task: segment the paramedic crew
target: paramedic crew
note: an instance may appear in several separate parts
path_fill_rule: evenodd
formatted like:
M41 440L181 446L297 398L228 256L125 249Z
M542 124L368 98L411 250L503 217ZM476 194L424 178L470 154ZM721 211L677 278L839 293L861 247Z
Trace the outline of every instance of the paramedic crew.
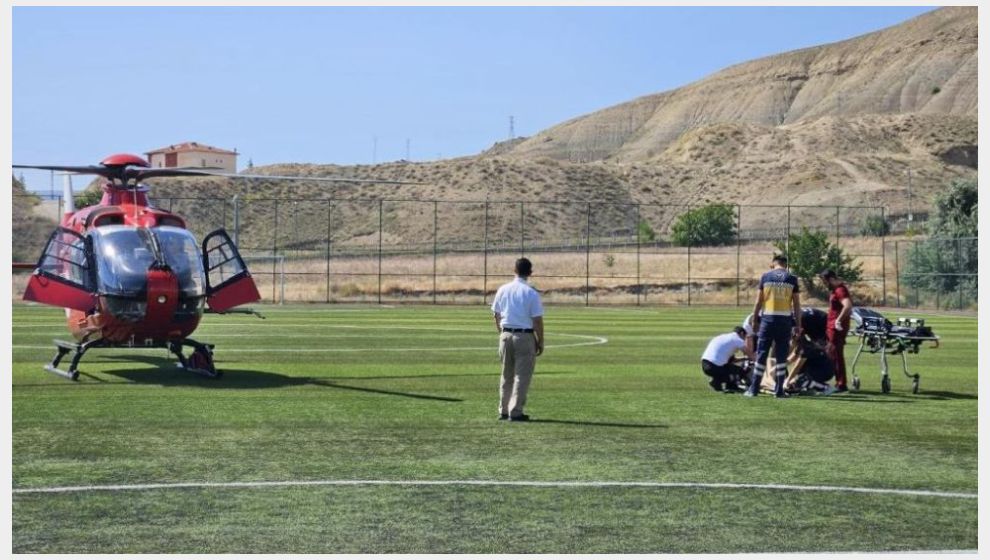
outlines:
M524 413L527 394L535 365L535 357L540 355L544 348L543 309L539 293L527 283L532 271L532 264L527 258L519 258L515 264L516 279L498 288L491 307L494 315L495 326L500 333L499 354L502 364L500 391L499 420L528 421L530 417Z
M743 351L751 361L755 358L753 353L746 345L746 330L740 326L736 326L732 332L716 336L708 344L702 356L702 372L711 378L709 384L714 390L729 393L740 390L737 384L738 380L745 379L746 371L741 367L733 362L733 357L737 351Z
M775 366L775 398L786 398L784 383L787 373L787 358L792 335L801 333L801 320L802 316L797 278L787 270L787 256L776 254L772 260L772 269L761 276L757 297L753 310L753 317L760 317L757 339L756 362L754 366L750 385L744 396L753 397L758 395L772 344L774 348Z
M847 288L832 269L825 269L819 275L823 282L830 291L828 316L826 322L826 351L835 368L835 392L844 392L848 390L844 357L844 348L850 324L850 318L853 305Z

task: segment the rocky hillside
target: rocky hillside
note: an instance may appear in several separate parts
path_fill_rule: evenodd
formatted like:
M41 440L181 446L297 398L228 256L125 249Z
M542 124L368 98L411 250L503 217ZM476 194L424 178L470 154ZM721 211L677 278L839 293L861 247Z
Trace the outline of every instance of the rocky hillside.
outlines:
M336 207L330 217L335 241L377 244L378 199L544 202L527 205L525 229L529 239L564 239L582 237L587 218L586 204L558 205L548 201L589 201L611 203L611 207L594 211L593 234L621 234L636 228L635 205L688 205L720 201L745 204L846 205L886 206L895 220L911 206L916 213L928 207L934 194L956 179L977 177L977 16L976 7L940 8L897 26L845 41L777 55L733 66L682 88L641 98L557 125L529 138L500 143L478 156L423 163L399 162L370 166L287 164L253 169L258 173L416 180L423 185L339 185L211 180L155 180L157 197L239 196L243 210L242 228L247 242L269 247L275 207L265 198L350 198L364 201ZM384 204L382 218L386 244L415 243L433 239L432 203ZM327 206L282 204L279 209L279 246L317 246L326 236ZM483 205L444 206L438 208L443 226L437 233L440 240L480 240ZM519 207L502 204L493 207L488 226L495 238L511 238L519 228ZM231 224L230 208L187 201L182 208L194 222ZM680 210L653 208L642 217L661 235ZM755 218L743 227L765 227Z

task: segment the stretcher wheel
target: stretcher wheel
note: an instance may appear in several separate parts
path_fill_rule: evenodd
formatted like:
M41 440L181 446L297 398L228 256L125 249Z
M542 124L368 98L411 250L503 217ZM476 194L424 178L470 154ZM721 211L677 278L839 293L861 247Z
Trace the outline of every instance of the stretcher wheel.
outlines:
M891 388L890 378L888 376L884 376L881 380L881 389L882 393L886 394L890 392Z
M858 391L860 388L860 379L858 376L854 376L852 380L852 386L853 390Z
M920 376L916 374L913 376L912 389L912 393L914 394L918 394L920 390Z

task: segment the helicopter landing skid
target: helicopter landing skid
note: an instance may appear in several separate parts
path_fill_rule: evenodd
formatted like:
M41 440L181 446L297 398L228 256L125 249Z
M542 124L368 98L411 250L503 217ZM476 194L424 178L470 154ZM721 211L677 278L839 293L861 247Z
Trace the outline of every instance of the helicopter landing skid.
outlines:
M101 339L80 343L76 343L64 341L56 339L54 341L57 353L50 363L44 366L45 371L64 377L73 381L77 381L79 376L78 365L80 360L87 350L94 347L104 347L109 346ZM59 369L58 365L68 352L75 352L68 370Z
M213 344L201 343L191 339L185 339L141 346L130 344L122 344L108 343L103 338L81 343L70 342L57 339L53 341L56 346L56 354L50 363L43 367L46 371L73 381L78 381L80 373L78 367L80 360L87 351L92 348L166 348L177 356L180 361L177 365L181 368L202 376L210 378L217 378L222 375L215 367L213 360ZM71 351L73 354L69 368L65 370L58 367L60 363ZM190 346L194 351L187 357L182 354L182 346Z

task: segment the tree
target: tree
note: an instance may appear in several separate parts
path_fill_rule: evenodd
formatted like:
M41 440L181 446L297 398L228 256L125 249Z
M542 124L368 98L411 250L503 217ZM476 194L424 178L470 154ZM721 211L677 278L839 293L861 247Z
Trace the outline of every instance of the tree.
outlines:
M909 248L901 282L921 296L922 292L927 296L934 295L940 303L947 307L955 306L964 307L977 299L978 249L978 190L976 181L956 181L947 190L936 198L932 217L929 223L930 238L915 244ZM940 297L957 293L957 297Z
M978 237L978 190L976 181L955 181L950 186L949 190L936 197L933 212L933 216L929 224L929 232L932 237L952 238L973 237Z
M74 196L74 202L77 209L80 209L99 203L102 197L102 191L99 189L87 189Z
M773 243L780 252L786 252L789 260L789 269L801 280L806 293L822 296L827 292L816 280L819 273L826 268L831 268L843 281L854 282L862 278L862 264L854 264L854 258L848 255L839 247L832 244L827 233L823 231L813 231L805 227L798 233L792 233L789 237L787 243L780 241Z
M717 203L690 210L679 216L671 229L672 241L676 246L717 246L731 244L736 238L735 208L729 204Z

